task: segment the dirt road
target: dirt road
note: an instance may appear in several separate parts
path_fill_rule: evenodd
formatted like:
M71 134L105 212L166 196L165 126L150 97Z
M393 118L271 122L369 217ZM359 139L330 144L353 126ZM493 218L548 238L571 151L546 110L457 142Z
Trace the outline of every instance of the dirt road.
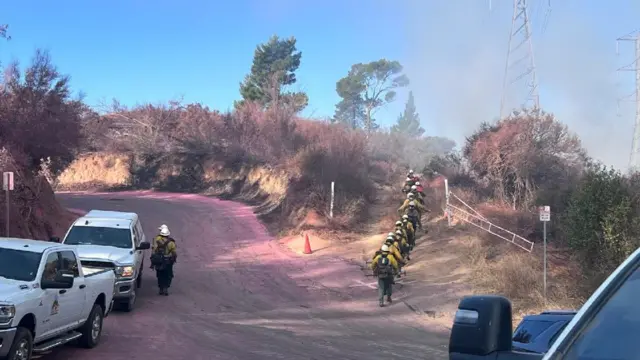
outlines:
M323 359L447 359L446 336L413 321L415 316L400 300L384 310L377 307L376 292L358 269L338 259L318 258L311 260L290 254L269 237L248 206L236 203L192 195L157 194L146 192L100 194L59 194L60 201L68 208L134 211L140 214L147 237L154 236L160 223L167 223L177 241L179 257L175 270L176 274L169 298L158 296L153 273L147 269L143 276L143 284L136 309L131 313L115 313L106 320L101 346L91 351L68 346L44 356L46 360L101 359L184 359L195 360L226 359L291 359L300 360Z

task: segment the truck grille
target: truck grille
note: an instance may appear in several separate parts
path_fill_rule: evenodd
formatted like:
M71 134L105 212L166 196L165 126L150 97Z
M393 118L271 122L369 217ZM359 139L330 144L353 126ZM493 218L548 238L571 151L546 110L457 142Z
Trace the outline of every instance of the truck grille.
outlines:
M106 269L111 269L115 268L115 266L112 262L102 261L91 261L81 260L81 265L87 267L97 268Z

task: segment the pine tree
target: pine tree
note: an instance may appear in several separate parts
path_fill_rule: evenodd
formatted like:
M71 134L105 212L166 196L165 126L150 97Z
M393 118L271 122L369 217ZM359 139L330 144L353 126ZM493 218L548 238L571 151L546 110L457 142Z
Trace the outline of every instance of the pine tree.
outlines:
M425 129L421 127L419 115L416 110L414 97L412 92L410 92L408 100L405 106L404 112L398 117L397 122L391 129L393 133L404 135L417 138L421 136L425 133Z

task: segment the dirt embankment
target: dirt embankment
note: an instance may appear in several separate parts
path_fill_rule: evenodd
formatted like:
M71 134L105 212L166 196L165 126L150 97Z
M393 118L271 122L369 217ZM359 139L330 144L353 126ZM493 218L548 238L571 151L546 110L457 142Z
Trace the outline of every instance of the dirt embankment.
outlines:
M12 154L5 149L0 149L0 172L14 172L14 190L9 193L9 235L13 237L29 238L33 239L46 240L53 236L63 236L75 217L59 205L52 189L44 174L40 172L35 172L28 169L25 159L16 154ZM0 230L5 237L6 219L6 197L3 191L0 201Z
M283 229L312 225L318 227L328 226L326 218L319 209L314 209L312 200L317 194L305 192L305 178L297 171L286 171L259 165L229 166L224 161L204 160L191 162L179 157L168 157L150 164L141 164L140 160L128 155L103 153L81 155L57 177L56 191L95 191L137 189L153 189L167 191L192 192L245 202L255 206L256 213L269 227L272 232L277 233Z

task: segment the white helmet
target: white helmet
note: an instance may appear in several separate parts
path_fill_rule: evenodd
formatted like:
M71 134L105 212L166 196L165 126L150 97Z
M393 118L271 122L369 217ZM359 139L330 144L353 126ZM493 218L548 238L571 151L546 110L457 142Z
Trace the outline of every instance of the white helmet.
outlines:
M413 199L415 196L415 194L413 193L408 193L407 198L409 199Z
M409 206L415 206L415 202L413 201L412 200L409 204Z
M396 221L395 225L398 226L402 225L402 222L400 221Z
M420 186L420 182L416 182L415 185L416 186Z
M389 234L388 232L388 237L393 237L395 235L394 232L390 232Z
M413 174L414 172L414 170L410 169L409 172L409 174Z
M395 233L399 235L402 235L402 231L400 230L396 230L396 232Z
M389 252L389 250L390 250L388 245L384 244L381 247L381 251L384 252Z
M411 188L411 190L416 190L417 188L417 186L416 185L412 185Z
M167 225L164 224L159 227L159 234L162 236L170 236L170 231Z

